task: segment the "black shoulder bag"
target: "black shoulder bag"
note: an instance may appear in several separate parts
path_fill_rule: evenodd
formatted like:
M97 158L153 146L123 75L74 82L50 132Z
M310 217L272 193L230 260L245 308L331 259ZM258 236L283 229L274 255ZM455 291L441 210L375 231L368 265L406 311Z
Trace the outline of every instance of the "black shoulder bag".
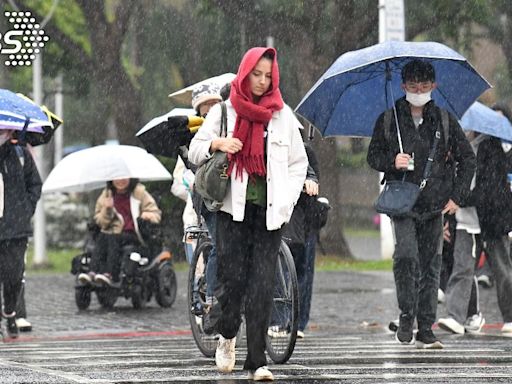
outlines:
M423 179L419 186L413 183L405 181L406 172L401 180L386 180L386 183L377 200L374 206L377 212L393 217L397 217L404 216L411 212L414 205L418 198L420 193L424 188L430 175L436 149L441 136L439 128L435 131L435 136L423 174ZM402 154L403 150L398 123L396 122L399 143Z
M194 184L196 190L202 197L210 211L214 211L220 209L227 192L229 184L229 178L227 171L229 163L227 153L221 151L217 151L208 159L199 165L196 171ZM222 101L221 106L222 112L221 121L220 137L227 137L227 112L225 103Z

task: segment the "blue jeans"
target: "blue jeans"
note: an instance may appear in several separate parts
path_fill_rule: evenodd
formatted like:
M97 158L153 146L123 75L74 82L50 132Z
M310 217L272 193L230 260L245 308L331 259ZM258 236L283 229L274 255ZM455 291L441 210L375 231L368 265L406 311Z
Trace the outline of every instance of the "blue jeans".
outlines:
M294 258L299 288L299 320L298 329L302 331L306 328L309 320L313 286L314 273L315 253L317 238L317 234L309 234L306 239L305 245L289 245Z
M214 296L215 289L217 285L217 261L216 238L216 221L217 213L208 211L203 203L202 211L201 213L204 219L209 232L210 236L212 240L213 246L209 256L205 274L207 285L207 289L206 296Z

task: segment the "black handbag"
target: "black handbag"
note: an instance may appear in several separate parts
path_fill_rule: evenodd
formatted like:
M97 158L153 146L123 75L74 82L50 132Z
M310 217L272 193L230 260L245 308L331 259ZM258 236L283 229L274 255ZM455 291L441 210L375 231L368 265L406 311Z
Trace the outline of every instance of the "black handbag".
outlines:
M230 180L227 171L229 165L227 153L221 151L217 151L208 159L199 165L196 171L194 184L196 190L204 200L209 210L218 210L222 206L222 202L228 190ZM222 101L221 106L222 113L221 118L221 128L220 137L227 137L227 116L226 105Z
M387 181L375 204L375 208L378 213L386 214L391 217L403 216L412 211L412 209L421 191L420 186L403 180L390 180L392 181Z
M407 215L411 212L418 198L420 193L425 187L431 172L435 151L441 135L438 127L435 133L435 136L423 174L423 179L420 185L405 181L405 171L402 180L386 180L386 184L375 202L374 207L378 213L385 214L391 217L398 217ZM401 152L403 152L400 133L399 129L397 124L398 138Z

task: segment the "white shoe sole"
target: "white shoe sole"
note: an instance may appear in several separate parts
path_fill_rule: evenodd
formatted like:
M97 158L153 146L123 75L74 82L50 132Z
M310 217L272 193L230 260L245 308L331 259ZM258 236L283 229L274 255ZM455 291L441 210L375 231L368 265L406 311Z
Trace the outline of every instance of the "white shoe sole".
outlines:
M443 349L444 347L444 345L439 341L437 341L431 344L426 344L420 341L416 341L415 345L417 349Z
M473 334L480 333L482 329L486 322L485 319L483 319L479 327L480 328L476 328L466 327L465 325L465 332Z
M463 325L460 325L461 329L456 329L451 327L447 324L443 322L439 321L438 322L438 327L448 332L455 334L462 335L465 333L465 329Z

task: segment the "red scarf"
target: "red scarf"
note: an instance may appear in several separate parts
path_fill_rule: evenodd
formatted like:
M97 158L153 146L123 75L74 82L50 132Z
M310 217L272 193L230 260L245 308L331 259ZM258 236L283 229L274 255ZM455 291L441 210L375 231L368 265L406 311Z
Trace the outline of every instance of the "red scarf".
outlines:
M274 111L281 110L284 105L279 88L279 71L274 48L256 47L250 49L244 56L240 64L236 78L231 82L230 100L237 114L233 136L243 142L242 150L230 156L229 175L236 164L236 177L242 178L244 168L250 176L266 176L266 170L264 156L264 133L265 127L271 119ZM259 101L255 103L251 92L249 75L263 55L269 51L273 54L273 59L271 76L272 80L268 91L262 95Z

